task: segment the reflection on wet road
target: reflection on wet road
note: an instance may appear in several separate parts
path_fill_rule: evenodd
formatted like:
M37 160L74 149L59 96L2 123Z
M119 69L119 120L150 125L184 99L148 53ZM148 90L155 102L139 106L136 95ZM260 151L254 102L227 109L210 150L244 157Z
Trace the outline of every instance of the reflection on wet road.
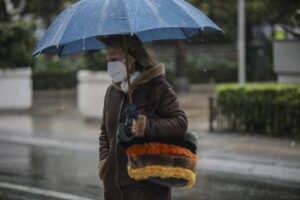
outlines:
M75 99L77 97L73 94L66 97L49 97L48 95L35 98L34 106L30 113L22 114L6 114L0 115L0 200L103 200L103 187L98 178L97 166L98 158L98 146L99 120L95 123L86 123L77 111ZM199 119L189 120L189 127L199 134L199 152L200 160L196 185L191 190L173 189L173 200L270 200L300 200L300 149L295 142L235 134L224 134L206 133L199 129Z
M55 148L46 148L23 145L18 145L1 143L0 151L1 157L0 168L1 166L0 179L2 182L6 182L29 186L53 191L59 191L80 196L84 196L97 199L100 196L102 188L97 179L95 166L97 166L96 159L88 152L71 151L54 149Z
M97 177L96 167L97 165L97 148L93 153L89 150L71 150L47 147L0 142L0 154L1 158L0 165L0 199L24 199L28 200L41 199L45 199L49 200L56 199L68 199L77 198L82 200L93 199L103 199L103 188ZM225 173L215 172L211 172L208 170L199 170L198 178L195 187L191 190L176 189L173 193L173 199L185 199L189 200L196 199L291 199L299 199L300 195L300 185L275 181L265 180L248 176L243 176ZM2 183L7 183L14 184L15 188L4 187ZM19 186L29 186L30 188L25 188ZM35 192L34 188L41 189ZM56 193L51 193L51 191L56 191Z

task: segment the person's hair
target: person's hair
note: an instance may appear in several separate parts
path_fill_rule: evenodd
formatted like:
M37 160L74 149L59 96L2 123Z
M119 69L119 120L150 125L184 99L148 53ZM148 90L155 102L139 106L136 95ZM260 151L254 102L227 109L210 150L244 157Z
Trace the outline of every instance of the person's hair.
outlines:
M136 61L135 66L135 70L143 71L144 69L148 69L154 67L157 63L148 53L144 47L143 44L137 36L133 35L132 36L126 35L127 36L121 35L110 35L112 36L102 37L97 38L104 43L107 46L120 47L125 53L124 44L124 37L126 37L127 41L127 50L129 55L133 57Z

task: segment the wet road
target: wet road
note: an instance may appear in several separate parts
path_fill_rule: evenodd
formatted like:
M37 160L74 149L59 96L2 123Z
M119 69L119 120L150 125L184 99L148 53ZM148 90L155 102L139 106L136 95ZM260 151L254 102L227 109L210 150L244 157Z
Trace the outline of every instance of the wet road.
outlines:
M69 150L46 147L41 147L25 145L0 143L1 161L0 178L1 182L10 183L22 186L29 186L33 188L38 188L47 191L56 191L77 196L88 197L92 199L101 199L100 197L103 190L97 179L96 173L97 165L96 160L97 156L89 151ZM12 192L0 192L0 199L15 199ZM56 197L48 199L65 199L64 195L59 194L53 195L54 194L47 195L45 191L45 196ZM24 194L33 196L30 189L26 191L24 190L16 189L20 196ZM40 197L42 193L42 192L33 199L45 199ZM7 191L12 191L12 188L6 188ZM28 197L27 199L32 199Z
M97 176L98 146L98 125L94 123L85 123L76 110L76 104L70 99L52 99L45 98L36 102L31 113L20 114L0 114L0 200L90 200L103 199L103 187ZM199 154L200 160L196 185L191 190L173 189L173 200L210 200L241 200L295 200L300 199L300 148L293 141L255 137L244 135L206 133L198 129L191 123L189 127L199 134Z
M62 146L51 147L51 145L39 145L19 144L7 142L0 142L0 199L10 200L21 199L46 199L50 200L55 199L103 199L103 188L97 177L96 167L97 165L97 151L87 147L70 147L66 148ZM173 191L173 199L233 199L300 199L300 184L286 182L270 179L220 172L212 171L200 168L196 185L192 190L186 190L178 189ZM49 191L54 191L57 193L49 193ZM7 186L8 183L12 185ZM37 189L41 190L35 191Z

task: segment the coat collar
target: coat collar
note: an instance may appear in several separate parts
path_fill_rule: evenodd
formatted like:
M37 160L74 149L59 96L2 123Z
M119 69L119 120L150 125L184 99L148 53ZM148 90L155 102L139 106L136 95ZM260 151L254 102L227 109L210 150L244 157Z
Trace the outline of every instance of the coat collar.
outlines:
M165 75L165 65L162 63L158 63L158 64L151 68L142 72L138 78L134 80L131 84L132 84L132 89L133 89L137 86L141 84L145 83L156 77L160 75ZM120 83L118 83L112 82L112 85L116 88L120 90L121 90Z

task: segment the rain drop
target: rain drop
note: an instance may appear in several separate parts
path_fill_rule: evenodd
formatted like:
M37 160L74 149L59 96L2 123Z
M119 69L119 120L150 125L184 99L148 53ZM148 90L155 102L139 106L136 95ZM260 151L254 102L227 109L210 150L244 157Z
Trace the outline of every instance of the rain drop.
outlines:
M291 141L290 145L293 147L295 146L295 141Z
M85 50L85 38L83 38L83 45L82 50Z

